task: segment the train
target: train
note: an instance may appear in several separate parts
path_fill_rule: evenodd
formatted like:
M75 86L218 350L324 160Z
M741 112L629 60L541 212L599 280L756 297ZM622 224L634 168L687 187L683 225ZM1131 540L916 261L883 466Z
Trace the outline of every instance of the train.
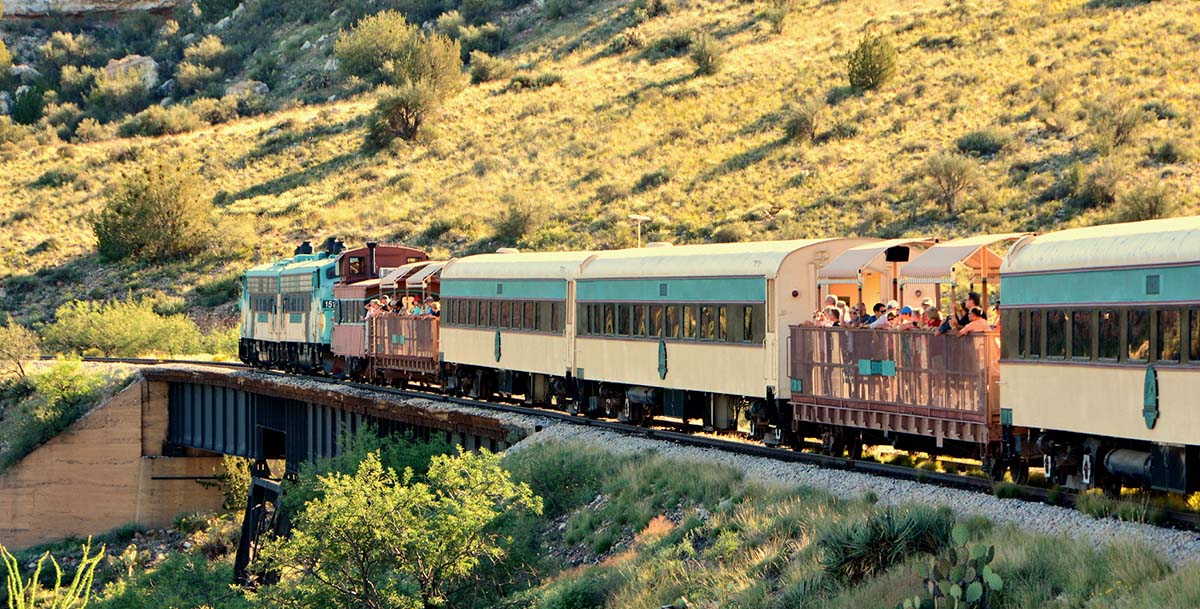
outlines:
M301 246L292 257L251 268L242 281L240 358L248 365L397 386L414 385L473 398L517 400L585 416L606 416L643 425L661 417L719 432L741 432L771 445L799 446L814 438L827 454L856 458L872 444L978 459L988 476L1025 481L1033 468L1061 486L1115 493L1124 485L1180 493L1200 490L1200 216L1032 233L1011 233L944 240L931 237L884 239L860 237L691 245L656 244L612 251L523 252L511 249L438 261L415 247L371 242L359 248ZM896 306L960 302L969 290L984 310L996 306L996 330L966 334L870 329L813 323L814 315L832 300L859 305L895 301ZM368 313L367 302L385 297L406 313L413 303L438 302L437 314Z

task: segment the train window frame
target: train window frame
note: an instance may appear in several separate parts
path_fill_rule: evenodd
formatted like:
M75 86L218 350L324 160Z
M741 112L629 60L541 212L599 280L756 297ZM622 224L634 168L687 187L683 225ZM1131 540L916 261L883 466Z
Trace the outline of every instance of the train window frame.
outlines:
M669 339L679 339L681 333L683 312L682 311L682 305L676 304L671 304L664 307L665 311L664 318L665 322L664 329L665 329L664 338Z
M1155 362L1169 365L1182 363L1182 334L1183 330L1182 317L1178 308L1170 307L1156 309L1153 316L1152 341L1153 347L1151 352ZM1175 345L1175 358L1166 360L1163 355L1164 342L1162 333L1163 327L1163 314L1176 316L1174 323L1176 328Z
M1095 327L1094 320L1096 316L1095 311L1090 309L1070 309L1068 323L1070 328L1068 341L1069 353L1069 359L1077 361L1089 361L1093 359L1095 340ZM1086 351L1083 355L1076 351Z
M1028 342L1029 336L1030 312L1025 310L1016 311L1017 317L1017 359L1028 359L1029 351L1029 346Z
M683 306L683 313L681 327L681 334L680 338L683 340L696 340L699 328L697 310L697 306L691 304Z
M728 319L728 305L718 305L716 319L716 329L717 333L716 338L717 341L726 341L728 333L727 329Z
M634 304L632 311L632 332L633 336L643 338L647 336L647 310L648 306L645 304Z
M513 318L512 311L513 302L506 300L501 301L500 318L499 322L496 326L505 329L513 327L511 322Z
M523 328L528 331L537 331L536 320L535 303L532 301L526 301L522 304L523 314Z
M1193 365L1200 364L1200 307L1193 306L1187 307L1186 324L1184 332L1189 342L1185 355L1188 363Z
M1154 323L1153 309L1149 307L1132 307L1125 310L1125 329L1122 339L1123 346L1122 353L1122 362L1147 363L1154 352L1152 336ZM1132 344L1133 318L1134 313L1144 313L1146 317L1145 322L1145 340L1146 354L1145 358L1132 357L1130 350Z
M1103 362L1119 362L1122 349L1122 311L1117 308L1101 308L1096 310L1096 318L1095 331L1096 337L1095 360ZM1115 324L1111 338L1114 343L1105 340L1105 313L1111 313L1111 319ZM1111 357L1105 357L1106 345L1110 345L1113 350Z
M1045 309L1043 317L1045 326L1044 358L1048 360L1066 360L1069 356L1069 349L1071 342L1070 330L1071 328L1069 310L1065 308ZM1061 347L1051 354L1051 315L1061 318L1061 327L1055 334L1061 334Z
M551 303L550 311L551 315L550 327L552 332L559 333L563 331L565 327L564 318L566 307L566 302L556 302Z
M709 342L716 340L716 309L715 305L707 304L698 306L698 324L697 332L699 340Z
M601 308L602 312L601 319L602 321L601 334L605 336L612 336L616 335L616 327L617 329L615 304L611 303L604 303Z
M665 305L652 304L648 306L647 320L648 324L648 336L658 338L664 337L665 325Z
M1028 311L1030 321L1029 325L1028 350L1028 359L1037 360L1043 359L1045 355L1045 312L1039 309Z

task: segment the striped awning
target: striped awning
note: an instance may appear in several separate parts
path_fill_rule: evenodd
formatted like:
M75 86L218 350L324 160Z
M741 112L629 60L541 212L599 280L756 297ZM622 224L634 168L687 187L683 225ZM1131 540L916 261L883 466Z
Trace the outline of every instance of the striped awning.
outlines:
M1006 233L994 235L982 235L938 243L908 263L900 270L899 277L900 284L929 284L953 282L953 275L956 267L965 267L975 276L985 275L990 278L998 277L1003 258L988 248L997 243L1021 238L1032 233Z
M894 247L911 246L930 246L937 242L928 238L900 238L870 243L851 248L844 252L818 271L818 281L819 285L840 284L859 284L861 280L861 271L870 265L887 250Z

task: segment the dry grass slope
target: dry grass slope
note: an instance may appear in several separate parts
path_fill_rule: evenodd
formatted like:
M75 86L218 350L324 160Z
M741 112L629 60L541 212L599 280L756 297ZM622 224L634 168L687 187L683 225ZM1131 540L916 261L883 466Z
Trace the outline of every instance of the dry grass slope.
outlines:
M1142 183L1164 181L1181 203L1174 213L1197 213L1198 201L1200 87L1194 64L1200 41L1200 4L1184 0L1115 3L1092 0L808 0L796 3L777 34L778 3L675 0L667 13L637 22L632 2L614 0L587 4L579 12L520 33L506 56L531 75L550 73L562 78L549 86L516 90L504 81L474 85L449 103L443 117L416 142L373 153L362 147L372 95L260 116L177 136L66 145L47 131L2 146L0 180L0 277L8 276L6 308L27 309L37 302L160 289L180 294L214 274L233 274L239 265L204 259L163 268L99 267L85 216L102 205L102 192L113 179L155 153L197 158L219 211L256 227L258 257L285 254L300 239L337 234L352 242L374 237L423 245L443 256L513 244L529 249L606 248L630 246L634 234L627 213L650 214L649 238L680 242L743 238L764 239L851 234L894 235L917 232L951 235L1003 229L1041 229L1109 221L1120 217L1119 195ZM900 51L897 76L880 90L859 94L848 89L843 58L866 33L885 33ZM924 167L932 155L963 151L979 173L951 217L930 193ZM723 66L714 75L698 75L683 46L697 32L711 33L725 50ZM785 128L792 108L819 99L814 140L790 139ZM1114 109L1134 111L1138 127L1125 143L1114 144L1104 117ZM1092 196L1091 185L1113 196Z

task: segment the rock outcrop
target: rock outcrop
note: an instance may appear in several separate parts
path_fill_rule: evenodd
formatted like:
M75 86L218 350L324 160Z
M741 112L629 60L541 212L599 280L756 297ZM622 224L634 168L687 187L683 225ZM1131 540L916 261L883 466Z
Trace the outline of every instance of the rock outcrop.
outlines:
M111 59L104 68L106 75L112 76L132 70L138 72L147 91L152 91L159 84L158 63L152 58L140 55L129 55L120 59Z
M181 0L5 0L3 6L4 16L45 16L51 14L76 14L96 12L119 12L171 8L179 4Z
M226 96L240 97L247 95L266 95L270 91L269 86L262 82L253 80L243 80L228 86L225 91Z

